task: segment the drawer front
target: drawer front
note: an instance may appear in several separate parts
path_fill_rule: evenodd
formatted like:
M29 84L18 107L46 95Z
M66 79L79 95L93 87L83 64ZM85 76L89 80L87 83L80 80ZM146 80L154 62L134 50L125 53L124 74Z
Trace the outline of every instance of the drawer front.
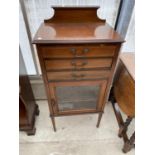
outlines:
M95 79L107 79L110 75L111 71L110 73L110 70L100 70L98 71L74 71L58 72L47 72L47 77L49 81L60 81L75 80L83 80L90 79L88 80Z
M98 45L87 45L89 46L84 45L82 46L78 45L74 46L58 46L54 47L48 46L43 46L42 49L42 54L44 58L65 58L82 57L110 57L114 56L115 52L117 46L116 45L106 44L102 44Z
M62 59L56 60L45 60L45 66L47 71L50 70L55 70L72 69L84 69L99 68L103 68L107 67L110 68L112 64L112 58L100 58L96 59L77 59L61 60Z

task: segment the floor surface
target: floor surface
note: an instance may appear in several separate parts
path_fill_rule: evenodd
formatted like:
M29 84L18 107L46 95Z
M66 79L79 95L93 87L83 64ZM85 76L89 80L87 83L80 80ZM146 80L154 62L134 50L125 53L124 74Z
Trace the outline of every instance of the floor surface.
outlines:
M19 132L20 140L19 138L20 144L20 155L122 155L125 153L122 153L123 141L122 139L118 138L117 134L118 132L118 125L112 108L111 103L108 103L105 108L105 112L103 115L100 126L99 128L96 128L97 119L98 115L94 114L88 115L79 115L73 116L57 117L56 122L57 132L54 133L49 115L49 113L47 101L38 101L37 104L39 105L40 113L39 117L36 118L36 132L35 136L27 136L25 132ZM134 130L134 122L132 122L130 126L128 132L129 137ZM126 155L134 155L135 150L133 149Z

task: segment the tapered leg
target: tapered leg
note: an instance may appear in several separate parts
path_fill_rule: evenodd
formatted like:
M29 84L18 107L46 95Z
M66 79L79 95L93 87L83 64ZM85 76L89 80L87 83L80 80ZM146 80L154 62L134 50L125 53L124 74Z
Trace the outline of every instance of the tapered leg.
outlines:
M103 113L104 112L100 112L98 118L97 124L96 127L98 128L100 124Z
M135 132L134 132L129 140L125 142L123 149L122 149L124 153L126 153L131 150L131 149L135 147Z
M56 129L55 120L54 116L50 115L51 118L54 131L56 132Z

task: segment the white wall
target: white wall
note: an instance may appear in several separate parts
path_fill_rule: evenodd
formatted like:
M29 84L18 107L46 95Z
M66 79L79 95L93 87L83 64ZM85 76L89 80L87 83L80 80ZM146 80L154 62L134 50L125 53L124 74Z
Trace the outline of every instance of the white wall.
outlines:
M53 5L64 5L62 6L69 5L76 5L74 6L83 5L98 5L102 8L99 10L98 11L98 16L103 19L106 19L108 23L112 26L114 26L116 18L120 0L26 0L25 2L29 19L30 23L31 32L33 37L38 28L41 22L43 22L43 20L52 16L53 14L51 7Z
M22 54L24 61L27 71L27 72L29 75L33 75L36 74L36 70L34 64L33 57L32 59L32 54L30 49L30 45L29 44L27 35L25 27L25 25L22 14L21 9L20 7L19 10L19 41Z
M135 52L135 10L133 10L132 16L130 20L130 22L127 33L125 39L126 42L124 43L122 48L121 51L124 52Z

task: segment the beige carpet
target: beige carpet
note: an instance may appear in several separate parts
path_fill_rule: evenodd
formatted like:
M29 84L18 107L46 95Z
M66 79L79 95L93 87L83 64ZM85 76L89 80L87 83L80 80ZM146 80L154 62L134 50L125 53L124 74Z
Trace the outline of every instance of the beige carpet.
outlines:
M94 114L90 115L79 115L73 116L57 117L56 120L57 132L54 132L52 126L51 121L49 117L49 112L48 108L47 101L38 101L37 104L39 105L40 113L39 117L36 118L36 128L37 128L35 136L27 136L25 132L20 132L20 151L20 155L124 155L121 150L123 145L123 140L117 137L118 127L111 104L109 103L106 105L104 114L101 121L100 128L96 128L97 119L98 115ZM129 129L128 134L130 136L134 129L134 122L132 122ZM129 155L134 155L134 149L127 153Z

